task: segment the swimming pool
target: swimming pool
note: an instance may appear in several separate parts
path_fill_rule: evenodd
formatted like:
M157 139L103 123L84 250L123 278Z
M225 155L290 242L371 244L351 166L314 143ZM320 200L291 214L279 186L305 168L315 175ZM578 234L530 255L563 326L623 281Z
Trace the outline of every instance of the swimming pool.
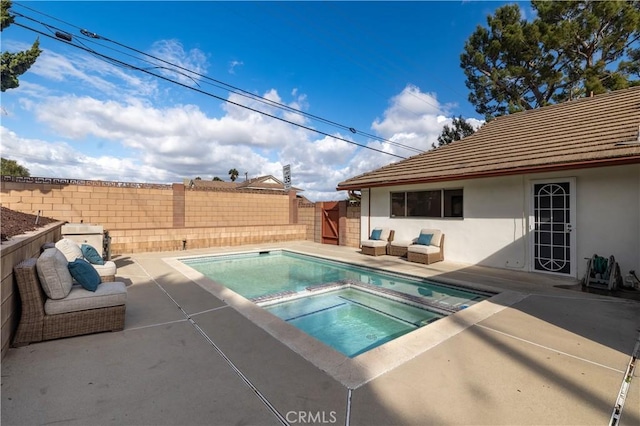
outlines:
M322 294L282 301L270 304L263 304L265 309L317 339L328 344L351 358L445 316L445 314L434 312L374 294L361 289L348 287L331 290Z
M349 357L353 357L439 319L486 299L494 294L448 286L430 281L423 280L282 250L179 259L183 263L218 283L254 302L268 311Z

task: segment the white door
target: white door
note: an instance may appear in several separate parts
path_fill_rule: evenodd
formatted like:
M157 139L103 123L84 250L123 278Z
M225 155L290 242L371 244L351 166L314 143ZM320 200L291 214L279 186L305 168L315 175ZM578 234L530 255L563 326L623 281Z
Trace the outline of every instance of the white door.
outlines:
M532 209L531 226L533 247L531 269L534 271L550 273L576 277L576 238L574 226L575 220L575 179L567 178L532 182Z

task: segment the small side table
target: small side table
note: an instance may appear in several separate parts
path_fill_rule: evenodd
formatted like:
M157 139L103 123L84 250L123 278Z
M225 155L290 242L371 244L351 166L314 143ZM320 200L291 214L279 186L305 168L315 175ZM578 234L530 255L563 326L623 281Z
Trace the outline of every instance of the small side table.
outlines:
M392 241L389 246L389 250L388 254L394 256L405 257L407 256L408 246L412 244L412 241L402 241Z

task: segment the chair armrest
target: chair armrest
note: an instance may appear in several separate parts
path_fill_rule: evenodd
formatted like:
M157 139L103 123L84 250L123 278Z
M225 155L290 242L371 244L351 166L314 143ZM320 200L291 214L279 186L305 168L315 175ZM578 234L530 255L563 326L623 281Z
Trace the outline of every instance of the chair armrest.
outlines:
M395 232L394 230L390 230L390 234L387 240L388 243L392 242L394 238Z

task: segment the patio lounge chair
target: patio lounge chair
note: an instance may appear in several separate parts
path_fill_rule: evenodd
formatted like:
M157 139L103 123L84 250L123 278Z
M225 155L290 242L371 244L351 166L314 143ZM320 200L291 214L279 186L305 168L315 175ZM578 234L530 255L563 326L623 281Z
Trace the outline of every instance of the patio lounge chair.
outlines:
M107 331L124 330L127 291L124 282L102 282L94 292L84 289L80 284L74 283L67 268L67 262L63 254L55 248L48 248L37 258L28 258L14 267L14 274L18 287L21 303L21 316L13 341L13 346L22 346L35 342Z
M54 246L63 253L69 263L79 258L83 260L83 258L91 263L93 267L98 273L102 282L111 282L115 281L115 276L117 272L116 264L112 261L103 261L97 252L93 255L98 257L99 262L97 264L94 259L86 257L83 251L83 247L91 248L94 252L96 250L91 247L86 245L81 246L70 239L64 238L56 242ZM48 248L50 243L44 245Z
M377 256L386 254L388 245L393 239L394 235L394 231L387 228L374 228L369 239L361 241L361 249L363 254Z
M419 237L414 239L412 244L407 248L407 260L413 262L428 264L444 260L444 235L440 230L430 229L422 229Z

